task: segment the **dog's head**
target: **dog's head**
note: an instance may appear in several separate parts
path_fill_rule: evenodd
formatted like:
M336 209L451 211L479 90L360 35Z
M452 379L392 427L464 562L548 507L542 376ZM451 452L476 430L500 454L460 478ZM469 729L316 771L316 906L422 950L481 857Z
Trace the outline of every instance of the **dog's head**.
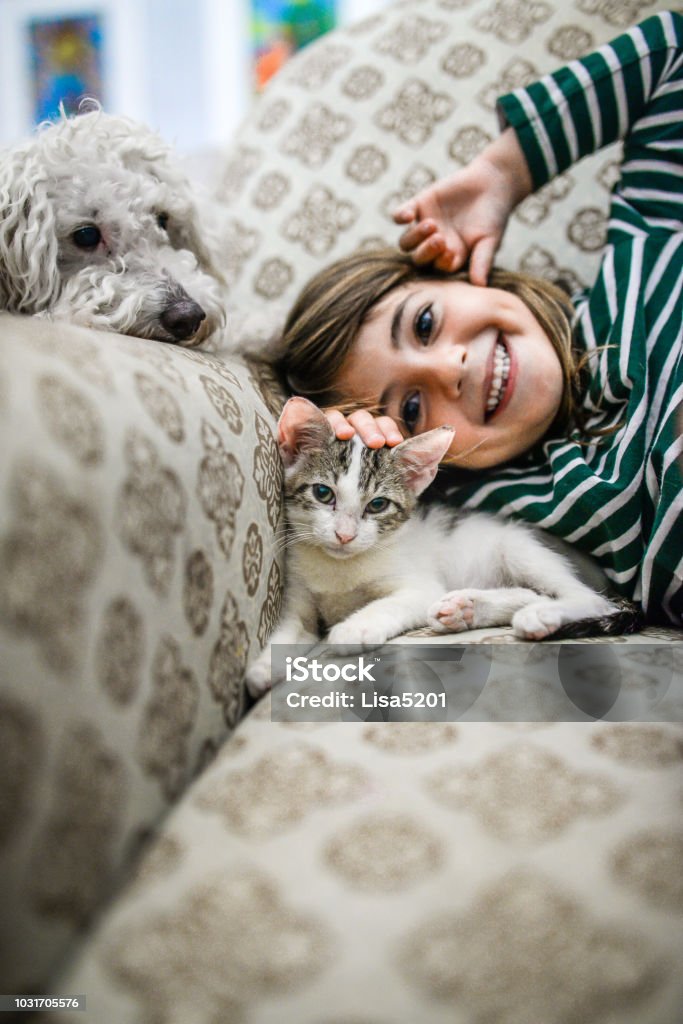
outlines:
M224 324L224 282L214 262L209 237L210 225L200 225L200 216L188 182L160 138L136 122L94 110L41 128L29 142L0 155L0 308L31 314L45 314L124 333L189 345L197 344Z

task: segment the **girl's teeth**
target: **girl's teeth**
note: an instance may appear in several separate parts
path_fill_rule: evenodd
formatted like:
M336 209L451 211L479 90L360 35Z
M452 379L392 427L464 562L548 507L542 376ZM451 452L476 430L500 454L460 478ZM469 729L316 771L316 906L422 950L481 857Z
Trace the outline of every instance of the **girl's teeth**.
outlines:
M486 405L487 412L493 411L498 405L502 397L505 383L509 374L510 364L509 356L504 346L497 342L494 356L494 368L491 386L491 390Z

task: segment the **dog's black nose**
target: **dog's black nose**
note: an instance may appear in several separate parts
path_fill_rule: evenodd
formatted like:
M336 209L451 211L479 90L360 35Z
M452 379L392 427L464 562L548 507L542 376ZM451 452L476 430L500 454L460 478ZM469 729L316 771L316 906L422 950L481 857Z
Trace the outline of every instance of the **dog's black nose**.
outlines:
M160 318L162 325L172 336L175 340L180 341L190 338L197 330L206 316L205 312L197 303L190 299L181 299L174 302L165 309Z

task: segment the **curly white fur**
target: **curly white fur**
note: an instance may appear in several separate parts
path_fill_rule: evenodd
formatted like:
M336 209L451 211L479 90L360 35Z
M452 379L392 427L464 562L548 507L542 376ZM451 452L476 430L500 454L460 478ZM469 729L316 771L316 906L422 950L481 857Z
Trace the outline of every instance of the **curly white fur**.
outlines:
M30 140L0 155L0 309L26 314L48 316L126 334L196 346L225 325L225 287L209 237L210 226L201 223L196 197L169 149L160 138L136 122L94 109L41 127ZM97 244L84 247L83 240L95 239Z

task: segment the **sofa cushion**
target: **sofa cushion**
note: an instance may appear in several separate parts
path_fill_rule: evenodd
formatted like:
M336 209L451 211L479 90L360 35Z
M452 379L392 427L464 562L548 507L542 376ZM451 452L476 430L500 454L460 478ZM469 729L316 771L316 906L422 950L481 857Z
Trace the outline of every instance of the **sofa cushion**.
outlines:
M678 965L682 946L680 864L683 840L676 809L680 794L681 728L673 725L598 723L359 722L279 725L271 721L268 697L241 724L214 762L175 808L130 886L103 919L90 944L58 984L60 992L87 992L88 1008L98 1019L125 1024L190 1021L262 1024L471 1024L485 1021L500 1024L606 1024L678 1024L683 993ZM55 1020L78 1024L78 1013Z
M7 992L27 991L42 979L113 886L138 846L239 719L245 706L242 676L247 659L260 649L277 616L282 571L274 541L281 515L281 465L272 433L277 397L259 367L147 341L99 333L38 319L1 315L0 320L0 423L4 443L0 471L0 645L2 649L2 686L0 696L0 902L3 908L0 988Z

